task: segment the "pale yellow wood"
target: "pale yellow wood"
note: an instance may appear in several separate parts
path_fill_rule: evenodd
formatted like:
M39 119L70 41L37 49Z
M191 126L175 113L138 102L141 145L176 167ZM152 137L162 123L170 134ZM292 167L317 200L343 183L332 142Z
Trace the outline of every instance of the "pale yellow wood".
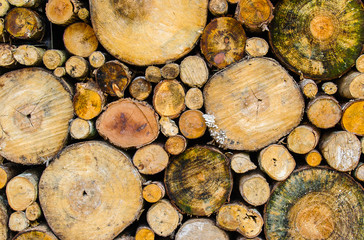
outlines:
M222 230L215 225L214 221L211 220L206 218L194 218L188 220L181 226L176 234L175 239L178 240L199 240L203 239L216 240L229 240L229 236Z
M190 87L201 87L205 84L208 79L209 75L209 71L206 64L205 60L199 56L195 55L191 56L189 56L183 59L180 66L180 77L183 83Z
M11 67L15 65L16 63L13 53L15 51L16 47L9 44L0 44L0 67Z
M34 227L29 228L21 232L14 237L13 240L55 240L59 240L52 232L47 225L43 223Z
M270 187L268 183L262 174L258 173L250 173L252 174L244 175L242 176L239 181L239 190L241 195L245 201L249 204L253 206L259 206L264 204L268 201L270 194Z
M334 95L337 91L338 90L337 85L333 82L327 82L323 83L321 87L325 94L332 95Z
M354 172L354 174L353 174L356 179L363 182L364 180L364 165L363 163L359 163Z
M220 16L225 15L228 11L228 4L226 0L210 0L209 3L209 11L215 16Z
M91 138L96 135L96 130L94 125L92 121L88 120L86 120L79 118L77 118L73 120L70 125L70 132L71 136L75 139L84 139Z
M34 8L38 7L42 2L43 4L43 0L6 0L12 5L18 7L23 7Z
M9 4L8 0L0 0L0 17L4 17L7 13L10 8L10 4Z
M83 5L82 1L76 0L48 0L47 4L45 9L46 15L49 21L55 24L65 26L70 24L78 20L77 14L79 10L80 9L81 9Z
M4 201L4 200L0 195L0 239L8 239L8 234L9 230L8 229L8 218L9 218L7 206Z
M254 57L260 57L264 56L268 53L269 47L267 41L262 38L256 37L251 37L246 40L246 44L245 51L249 56Z
M33 202L30 206L28 206L25 212L26 218L31 221L35 221L36 220L41 216L42 212L40 206L37 202Z
M19 232L24 230L28 227L30 226L30 222L26 217L25 213L21 211L16 211L11 214L9 218L9 229L13 231Z
M359 56L356 61L356 68L359 72L363 73L364 71L364 54L363 54Z
M89 20L90 14L88 9L86 8L83 8L79 9L79 10L77 14L79 19L85 22L88 22Z
M231 168L234 172L239 173L244 173L257 168L257 166L251 161L249 153L235 153L231 158L231 163L230 161Z
M319 130L311 125L304 124L297 127L288 135L287 140L287 146L289 150L295 153L301 154L305 154L309 152L315 148L319 142L320 134Z
M185 100L185 104L188 108L192 110L196 110L202 108L203 106L203 96L202 92L199 88L193 87L195 88L190 88L186 93Z
M73 78L80 79L80 80L84 79L87 75L89 71L89 63L83 57L77 56L72 56L66 61L65 65L65 69L68 75L72 77Z
M364 98L364 73L359 72L355 71L351 71L342 77L337 81L338 87L338 92L342 97L349 98Z
M30 66L34 66L38 65L42 63L42 59L45 52L45 50L31 45L22 45L17 48L13 54L17 62L23 65Z
M90 65L94 68L98 68L105 64L106 60L107 62L106 55L100 51L94 51L94 52L90 54L89 59L88 57Z
M155 174L160 172L164 170L167 166L169 161L169 157L167 153L164 149L162 145L154 143L147 145L138 149L135 153L133 157L133 164L136 166L140 173L145 174Z
M318 92L318 88L316 82L311 79L304 79L300 81L300 87L304 95L308 98L314 98Z
M53 74L57 77L62 77L66 75L67 73L65 67L56 67L58 68L54 69Z
M161 129L162 134L167 137L175 136L178 134L179 130L178 126L177 125L174 120L173 120L168 117L161 117L159 121L159 122Z
M60 67L65 63L66 59L67 56L65 51L61 50L53 49L52 49L45 51L45 52L43 56L43 62L46 67L51 70L53 70L57 68L58 67Z

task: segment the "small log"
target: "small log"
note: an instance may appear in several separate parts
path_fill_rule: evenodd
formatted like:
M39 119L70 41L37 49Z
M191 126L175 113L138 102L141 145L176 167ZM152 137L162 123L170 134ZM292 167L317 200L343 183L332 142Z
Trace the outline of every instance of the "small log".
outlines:
M252 174L244 175L242 176L239 181L239 190L241 195L245 201L249 204L253 206L259 206L264 204L268 201L270 194L270 188L268 183L262 174L258 173L250 173Z
M288 135L287 140L287 146L289 150L295 153L300 154L305 154L309 152L314 149L317 145L319 141L320 137L320 133L318 129L313 126L306 124L304 124L297 127Z
M161 117L159 121L159 123L161 127L161 131L164 136L169 137L175 136L178 134L179 130L178 126L177 125L173 120L168 117Z
M30 66L36 66L41 64L42 63L42 59L45 52L45 50L31 45L22 45L18 47L17 47L13 55L17 62L23 65Z
M90 21L90 13L88 9L86 8L80 8L77 14L79 19L87 23L91 22Z
M257 166L251 161L250 156L248 153L237 153L232 155L230 163L231 167L232 170L236 173L244 173L257 168Z
M45 26L39 14L36 12L28 8L14 8L9 11L5 17L5 28L8 33L13 37L18 39L29 40L37 41L42 39L44 35L45 31Z
M5 30L5 22L4 18L0 18L0 42L7 43L5 42L9 42L10 38L9 39L9 35ZM1 5L0 7L1 9Z
M56 235L63 239L97 239L110 240L114 238L135 220L139 215L143 205L142 192L142 181L141 177L125 153L101 141L87 141L67 146L60 154L43 172L39 185L39 198L45 218Z
M6 16L6 15L10 8L10 4L9 4L8 0L0 0L0 17L2 17Z
M88 57L97 49L98 45L98 41L94 32L93 28L89 25L83 22L78 22L72 24L65 29L63 36L63 40L65 47L71 54L83 57Z
M14 177L20 173L19 168L19 167L12 163L6 163L0 165L0 189L4 188L9 181Z
M159 68L155 66L148 66L146 69L145 73L145 77L149 82L156 83L160 82L162 77L160 68Z
M42 212L40 206L37 202L33 202L30 206L28 206L25 212L25 215L28 220L33 221L37 220L42 214Z
M54 69L53 73L55 76L60 78L65 76L67 73L65 67L56 67L58 68Z
M210 0L209 3L209 11L215 16L221 16L225 15L228 11L228 4L226 0Z
M342 116L342 112L341 107L336 99L331 96L325 95L320 95L313 99L309 102L306 108L306 113L309 120L312 124L319 128L326 129L334 127L340 120Z
M169 117L172 119L177 118L180 114L185 108L185 92L183 87L179 81L175 80L163 80L157 84L154 90L153 99L153 104L154 108L159 115Z
M53 234L51 230L47 225L43 224L27 229L17 234L13 239L14 240L23 240L27 239L38 240L58 240L58 238Z
M333 168L337 170L343 172L353 171L358 164L360 158L361 150L361 144L359 139L353 134L346 131L335 131L330 133L323 136L320 142L320 150L323 156L329 165Z
M165 171L164 183L171 202L183 212L191 215L204 216L209 216L223 205L229 199L232 189L232 177L226 156L219 151L213 148L205 146L196 146L188 149L181 154L173 158Z
M35 202L38 196L38 186L39 178L41 173L39 169L29 169L24 172L11 179L6 186L6 193L9 205L13 210L18 211L23 211L34 202Z
M210 64L220 69L224 68L229 65L242 59L244 55L244 51L246 42L246 35L244 30L241 24L236 20L232 18L228 17L221 17L212 20L205 28L201 37L200 44L201 51L202 53Z
M179 135L174 135L176 136L170 136L167 140L165 144L165 148L168 153L172 155L178 155L185 151L185 150L187 146L187 141L183 136Z
M9 219L8 209L7 205L1 195L0 198L0 239L4 239L4 240L8 239L9 234L8 225L8 217Z
M343 114L341 120L341 127L345 130L349 132L351 132L359 136L364 136L364 99L359 100L358 98L358 100L354 100L350 101L343 106Z
M249 56L254 57L261 57L265 56L268 52L269 48L267 41L262 38L256 37L251 37L246 40L246 46L245 51Z
M66 52L62 50L51 49L46 51L45 52L43 56L43 62L46 67L51 70L53 70L57 68L57 67L61 67L65 62L67 58Z
M165 188L162 182L157 181L153 181L153 182L146 183L146 184L143 189L142 195L144 200L150 203L155 203L162 199L165 195Z
M362 87L364 83L364 73L359 72L355 71L352 71L340 78L337 83L338 85L338 93L343 97L351 99L354 98L364 98L364 88Z
M196 110L202 108L203 106L203 96L202 91L198 88L190 88L186 93L185 100L185 104L188 108L192 110Z
M14 57L13 52L15 51L16 47L12 45L8 44L0 44L0 65L1 67L10 68L15 66L17 62L16 61Z
M93 68L99 68L104 65L107 61L108 60L108 56L107 54L100 51L95 51L91 53L88 59L90 64Z
M197 110L188 110L184 112L180 115L179 122L179 128L184 137L188 139L194 139L202 137L205 133L207 127L205 123L205 119L203 118L203 114L201 111Z
M363 54L359 56L356 61L356 65L355 63L357 71L362 72L360 73L364 73L364 54ZM1 13L0 15L1 17Z
M180 77L183 83L190 87L201 87L207 82L209 75L209 71L205 61L199 56L195 55L193 56L189 56L183 59L180 65Z
M272 144L260 151L258 158L259 165L261 170L265 172L268 176L274 180L278 181L282 181L286 179L292 172L295 169L296 163L294 158L284 146L279 144Z
M161 145L154 143L147 145L138 149L135 153L132 160L134 164L139 171L139 172L143 174L152 175L160 172L164 170L167 166L169 161L169 157L167 153Z
M102 66L96 70L95 77L98 84L103 92L112 96L116 96L120 98L124 97L124 92L129 84L131 80L131 73L126 65L116 60L112 60L107 62Z
M135 238L135 240L154 240L155 238L155 234L151 228L147 226L139 226L136 231Z
M43 2L43 0L6 0L12 5L18 7L35 8L36 8L42 4Z
M24 230L30 226L30 222L26 217L25 213L22 211L16 211L11 214L9 218L9 229L13 231L19 232Z
M316 82L311 79L304 79L300 81L300 87L304 95L308 98L314 98L318 92L318 88Z
M315 149L311 151L305 155L305 159L306 163L310 166L315 167L319 165L320 165L320 164L322 160L322 156L318 150Z
M89 139L93 138L96 134L96 130L92 121L88 120L86 120L79 118L77 118L73 120L70 125L70 133L72 138L77 139Z
M104 107L106 102L105 97L103 93L95 82L90 81L83 83L76 83L76 93L74 96L73 101L74 111L77 116L82 119L86 120L90 120L96 117L100 114Z
M68 75L75 79L82 80L86 78L89 72L89 64L83 57L77 56L72 56L66 61L65 65L65 69Z
M142 101L148 98L152 91L152 84L148 81L145 79L146 78L141 76L136 78L130 83L129 90L129 91L132 97L138 100Z
M190 219L185 222L180 228L176 234L175 239L178 240L198 240L202 239L217 240L229 240L229 236L222 230L215 225L214 221L211 220L206 218L193 218L195 219Z
M55 24L60 25L66 26L78 20L77 14L79 10L83 7L83 5L82 1L76 0L49 0L46 5L45 9L46 15L49 21Z
M174 63L169 63L167 64L161 68L161 76L165 79L173 79L177 78L180 72L180 68L178 64Z
M334 95L337 91L337 85L333 82L326 82L324 83L323 83L321 87L324 93L328 95Z
M229 203L231 204L226 204L221 207L217 213L216 218L216 224L221 228L228 231L236 231L244 236L249 238L253 238L259 235L262 230L263 224L264 222L262 217L256 209L250 208L241 203Z
M165 237L169 236L175 231L177 227L181 222L183 217L172 205L168 200L163 199L158 202L152 205L148 210L146 215L148 224L155 233L160 236Z
M235 239L238 240L263 240L263 239L259 237L251 238L247 238L243 236L239 236Z
M237 6L235 15L236 19L242 23L248 30L255 32L260 32L268 29L268 24L272 21L273 17L273 6L270 0L240 0Z
M145 102L140 102L130 99L121 99L118 101L112 102L107 106L105 111L101 114L96 123L96 127L100 135L115 145L124 148L136 147L139 148L154 141L159 136L159 129L158 116L150 105Z
M363 183L364 179L364 165L363 163L359 163L354 172L353 171L353 175L358 181L362 181Z

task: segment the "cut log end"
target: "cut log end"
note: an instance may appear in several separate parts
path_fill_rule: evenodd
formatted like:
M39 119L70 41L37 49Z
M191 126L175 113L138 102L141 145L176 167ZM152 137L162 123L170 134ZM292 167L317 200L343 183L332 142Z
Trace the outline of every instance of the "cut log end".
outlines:
M235 153L231 158L231 163L230 161L231 168L234 172L239 173L244 173L257 168L257 167L250 159L250 155L247 153Z
M190 88L187 92L185 98L185 104L188 108L192 110L196 110L202 108L203 106L204 101L203 100L203 95L201 90L197 88Z
M288 149L295 153L301 154L305 154L309 152L314 149L317 145L319 141L320 135L319 131L315 127L308 125L301 125L297 127L288 135L287 140L287 145Z
M225 15L228 11L228 4L226 0L212 0L210 1L209 2L209 11L215 16L220 16Z
M143 188L143 193L142 191L143 197L147 202L152 203L158 202L160 200L165 196L165 189L163 183L156 181L155 181L148 184Z
M307 116L310 122L314 125L319 128L325 129L333 127L340 121L342 114L341 106L339 104L336 99L331 96L325 95L321 95L311 100L308 104L306 110Z
M362 87L364 83L364 73L359 72L355 71L351 71L342 77L338 80L338 93L343 97L351 99L356 98L364 98L364 88Z
M145 146L137 150L133 157L133 163L139 171L140 173L145 174L152 175L160 172L164 170L167 166L169 161L169 157L167 153L161 145L153 143Z
M94 135L95 137L96 132L95 128L92 122L90 121L78 118L77 118L73 120L70 125L70 133L73 139L88 139L93 137Z
M42 212L40 206L36 201L29 206L27 208L25 212L26 218L31 221L34 221L38 219L42 214Z
M152 84L143 77L137 77L131 82L129 87L129 91L132 97L138 100L142 101L148 98L152 91Z
M85 79L87 77L89 70L89 64L83 57L77 56L72 56L66 61L65 65L65 69L68 75L72 77L73 78L81 80Z
M187 146L187 142L185 138L183 136L179 135L175 135L168 138L165 144L165 147L166 151L172 155L178 155L185 151L185 150Z
M145 75L146 79L150 82L157 83L161 81L162 75L161 77L161 72L160 68L159 68L155 66L149 66L146 68Z
M344 105L343 110L343 114L341 120L341 125L343 129L347 131L355 134L359 136L364 136L364 100L353 100L355 101L351 101Z
M202 239L217 240L228 240L229 236L222 230L215 225L214 221L211 220L206 218L201 218L197 219L190 219L183 224L178 231L175 238L177 240L198 240Z
M261 57L265 56L268 52L269 48L267 41L262 38L256 37L251 37L253 38L248 38L246 41L246 46L245 50L248 55L252 57Z
M45 51L45 52L43 56L43 62L46 67L51 70L53 70L57 68L62 66L66 60L66 55L65 51L64 51L52 49Z
M179 128L182 134L188 139L194 139L199 138L203 136L205 132L207 127L206 126L204 117L203 119L203 114L201 111L197 110L188 110L184 112L180 115L179 122Z
M205 84L208 79L209 75L209 71L207 67L206 63L202 57L195 55L193 56L189 56L182 60L180 67L180 77L183 83L189 86L190 87L201 87Z
M260 174L256 173L252 173L252 174L242 176L239 182L239 190L241 195L245 201L249 204L253 206L259 206L264 204L268 201L270 194L270 188L268 183L264 177Z
M178 134L179 130L178 126L177 125L174 120L173 120L168 117L161 117L159 121L161 127L161 131L164 136L169 137L175 136Z
M104 95L98 86L93 81L89 81L85 83L76 83L76 94L74 95L73 102L75 114L80 118L86 120L90 120L96 117L100 114L104 107L106 101Z
M140 226L136 231L135 240L154 240L155 238L155 234L152 229L146 226Z
M45 52L45 50L31 45L20 45L15 51L13 55L17 62L23 65L28 66L33 66L40 65L42 62L42 58Z
M310 166L315 167L319 165L320 165L320 164L322 160L322 156L319 151L318 151L314 149L314 150L311 151L305 155L305 159L307 164Z
M356 61L356 68L359 72L364 73L364 54L363 54L359 56Z
M167 64L161 68L161 74L164 79L173 79L177 78L180 72L180 68L178 64L174 63L170 63L168 64Z
M17 211L17 212L12 213L9 218L9 229L13 231L19 232L24 230L28 227L30 226L30 222L26 217L25 213L21 211Z

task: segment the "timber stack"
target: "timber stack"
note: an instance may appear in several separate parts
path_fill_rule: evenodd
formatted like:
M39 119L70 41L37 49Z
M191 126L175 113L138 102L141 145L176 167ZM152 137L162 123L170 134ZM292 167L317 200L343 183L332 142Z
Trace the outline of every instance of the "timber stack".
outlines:
M313 1L309 0L161 0L0 0L0 240L139 240L170 239L184 240L303 239L331 239L360 240L364 235L364 6L362 0Z

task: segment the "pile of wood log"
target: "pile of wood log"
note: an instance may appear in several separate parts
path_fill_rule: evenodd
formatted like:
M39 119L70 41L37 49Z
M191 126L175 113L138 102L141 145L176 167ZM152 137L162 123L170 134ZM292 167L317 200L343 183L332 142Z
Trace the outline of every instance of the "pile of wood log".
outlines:
M50 239L55 240L132 240L175 239L180 240L275 239L364 239L364 53L364 6L361 0L310 1L306 0L183 0L151 1L147 0L0 0L0 240Z

